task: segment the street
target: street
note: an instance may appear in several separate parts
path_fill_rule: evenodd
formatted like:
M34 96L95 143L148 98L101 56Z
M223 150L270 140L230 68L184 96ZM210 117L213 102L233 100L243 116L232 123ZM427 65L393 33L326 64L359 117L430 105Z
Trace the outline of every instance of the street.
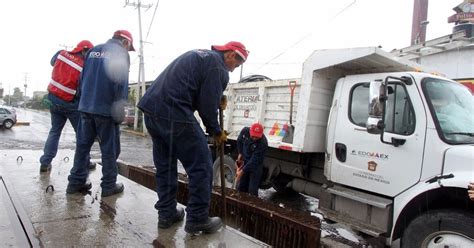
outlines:
M44 143L47 138L50 126L50 116L49 112L32 110L19 108L16 108L18 122L29 122L29 125L16 125L11 129L0 129L0 148L5 149L17 149L42 150ZM153 166L152 156L151 154L152 144L150 139L122 132L121 137L121 150L120 159L129 163L136 165ZM75 134L74 130L69 122L67 122L62 132L59 144L59 149L75 149ZM93 146L91 152L92 159L100 159L100 151L97 141ZM54 159L53 164L54 167Z
M6 129L0 128L0 150L23 150L27 151L36 150L42 150L44 143L47 138L50 126L50 112L18 108L16 110L19 124L10 129ZM129 164L140 166L153 168L152 151L152 143L150 137L144 137L122 130L121 135L121 152L119 159ZM284 208L291 208L309 212L317 217L322 218L321 214L317 213L318 199L300 194L296 193L290 194L280 194L271 188L267 190L260 190L259 193L260 198L267 200ZM321 224L325 227L320 236L341 236L357 247L363 239L355 234L347 228L338 224L327 224L323 219ZM60 149L75 149L75 133L69 121L64 128L60 139L59 146ZM93 146L91 152L91 158L96 161L100 161L100 151L97 141ZM56 157L53 161L52 165L53 167L64 158ZM183 168L179 166L179 173L185 173ZM23 122L29 122L29 125L22 125ZM25 156L20 152L19 156ZM38 172L40 165L38 160Z

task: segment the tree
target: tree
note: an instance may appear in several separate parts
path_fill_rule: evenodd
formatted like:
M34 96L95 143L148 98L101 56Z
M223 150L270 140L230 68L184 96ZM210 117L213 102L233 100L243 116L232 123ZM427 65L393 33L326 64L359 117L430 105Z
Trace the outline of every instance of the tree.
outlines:
M23 94L19 87L16 87L15 86L13 95L6 95L3 100L12 106L18 106L21 101L23 101Z
M19 100L17 101L22 101L23 99L23 93L20 89L19 87L15 87L14 90L13 97L17 99Z

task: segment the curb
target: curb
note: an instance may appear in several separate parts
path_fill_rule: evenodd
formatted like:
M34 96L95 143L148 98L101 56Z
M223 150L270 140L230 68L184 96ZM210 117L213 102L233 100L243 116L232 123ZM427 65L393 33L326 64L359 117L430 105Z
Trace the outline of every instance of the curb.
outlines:
M144 137L148 136L145 134L137 131L126 129L121 129L121 131L127 133L138 136Z
M16 125L25 126L29 126L30 124L30 122L22 122L18 121L14 124Z

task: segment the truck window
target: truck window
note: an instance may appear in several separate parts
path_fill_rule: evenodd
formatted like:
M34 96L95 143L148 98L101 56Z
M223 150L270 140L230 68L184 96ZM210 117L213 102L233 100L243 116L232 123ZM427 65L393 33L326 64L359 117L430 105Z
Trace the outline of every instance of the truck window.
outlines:
M368 116L368 111L369 105L368 107L369 91L369 83L362 83L354 86L351 92L350 99L350 111L349 115L351 122L358 126L365 127Z
M445 80L433 78L425 78L422 82L422 88L428 102L432 116L438 131L440 138L447 143L452 144L470 144L474 143L474 98L469 90L465 87L457 83Z
M384 131L387 132L403 135L409 135L413 133L415 128L415 116L413 108L405 88L402 84L396 82L392 82L388 84L390 88L386 105L385 116L385 122L386 126ZM365 127L368 116L368 110L369 88L367 83L361 83L356 85L352 88L350 98L349 117L352 123L358 126Z
M405 87L399 83L389 84L389 87L393 88L393 93L388 95L388 100L386 106L385 125L386 123L385 132L389 132L402 135L409 135L413 133L415 128L415 116L413 108L406 91Z

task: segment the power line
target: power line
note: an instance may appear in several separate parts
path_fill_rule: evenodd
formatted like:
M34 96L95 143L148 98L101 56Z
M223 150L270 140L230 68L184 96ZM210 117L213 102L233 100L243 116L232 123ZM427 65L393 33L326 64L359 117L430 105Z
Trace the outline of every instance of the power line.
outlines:
M59 44L59 46L64 48L64 50L68 51L74 47L72 46L70 46L66 44Z
M312 36L313 32L310 32L295 42L295 43L288 47L280 53L269 60L261 66L256 69L258 70L272 62L274 60L278 58L289 51L291 49L296 46L303 41L309 37ZM342 9L332 17L331 17L330 21L332 21L336 18L341 14L351 7L351 6L355 4L357 0L353 0L353 1Z
M355 4L357 0L352 0L354 1L342 9L335 15L330 19L331 21L338 17L341 14L351 7L351 6Z
M145 42L147 41L152 25L154 21L155 15L158 7L159 1L160 0L157 0L157 1L154 12L152 18L152 19L149 26L145 40Z

